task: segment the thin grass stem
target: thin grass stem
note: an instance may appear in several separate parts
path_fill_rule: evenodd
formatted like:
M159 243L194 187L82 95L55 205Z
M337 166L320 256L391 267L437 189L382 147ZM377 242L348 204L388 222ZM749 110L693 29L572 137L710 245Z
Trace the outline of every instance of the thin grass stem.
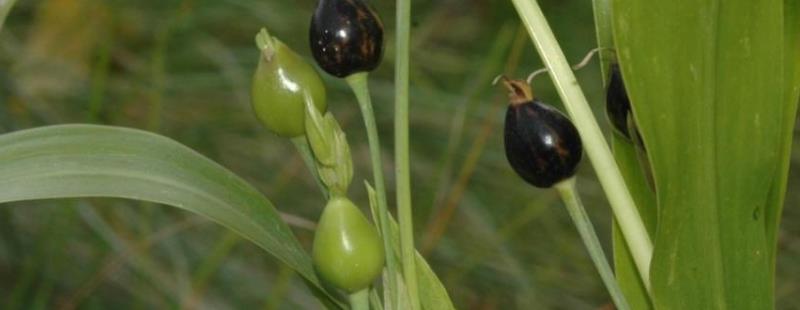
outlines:
M606 257L590 219L587 214L578 194L575 187L575 179L574 177L557 184L555 187L560 194L570 216L592 260L600 275L602 280L614 303L617 309L622 310L626 310L630 309Z
M421 309L418 290L415 261L415 255L413 221L413 215L411 203L409 149L409 73L410 51L410 22L411 0L398 0L396 13L397 25L395 78L395 133L396 191L401 250L401 260L403 268L404 283L409 296L409 304L412 310Z
M395 271L398 270L395 253L392 250L392 241L394 237L391 233L388 222L388 212L385 183L383 174L381 157L380 142L369 91L368 84L368 73L356 73L346 78L356 97L359 104L367 133L373 175L377 198L378 216L378 222L383 240L387 269L391 272L388 272L388 284L386 288L389 292L390 299L387 303L396 305L399 297L396 288L396 280Z

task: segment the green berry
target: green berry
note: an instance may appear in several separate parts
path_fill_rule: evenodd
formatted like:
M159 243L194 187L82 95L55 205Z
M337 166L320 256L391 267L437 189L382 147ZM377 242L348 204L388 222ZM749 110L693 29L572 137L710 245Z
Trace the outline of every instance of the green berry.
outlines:
M323 112L327 109L325 87L316 70L301 57L282 42L271 36L263 29L256 37L256 41L261 51L259 63L252 80L251 97L251 102L257 117L265 127L282 137L296 137L305 134L305 98L310 98L319 111Z
M315 235L312 254L314 264L319 275L326 282L349 293L353 293L369 287L376 278L381 274L384 263L384 253L381 240L376 230L353 203L345 197L334 197L329 200L318 223Z

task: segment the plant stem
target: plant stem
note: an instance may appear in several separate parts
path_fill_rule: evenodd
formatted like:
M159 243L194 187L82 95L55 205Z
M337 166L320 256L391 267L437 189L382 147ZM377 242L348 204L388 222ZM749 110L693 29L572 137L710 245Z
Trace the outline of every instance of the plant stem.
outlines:
M362 290L349 295L349 299L351 308L351 310L369 310L369 287Z
M397 26L395 80L395 144L396 176L396 191L401 248L401 260L403 267L404 282L409 296L409 303L412 310L421 309L418 293L418 287L416 275L413 218L411 202L410 182L409 143L409 96L410 24L411 0L398 0L396 14Z
M2 32L3 26L6 18L11 9L14 5L16 2L16 0L0 0L0 32Z
M293 143L304 162L306 166L312 175L315 181L321 192L326 200L330 197L327 189L322 182L318 172L316 164L316 160L311 149L307 139L304 135L292 138L291 139L292 143Z
M628 245L638 270L646 287L650 288L649 271L653 248L651 241L636 207L607 143L580 87L536 0L512 0L534 43L559 93L583 140L584 146L610 203L613 212Z
M390 233L388 221L388 211L385 185L382 167L381 156L380 143L368 86L368 74L364 72L354 74L346 78L356 97L364 120L368 138L369 148L378 205L378 219L384 246L386 261L386 266L388 270L388 283L387 287L391 299L390 304L397 304L399 297L396 288L396 279L395 272L397 269L396 257L391 243L394 237Z
M559 183L555 187L561 196L570 215L583 241L585 246L607 289L610 294L617 309L622 310L626 310L630 308L607 260L596 233L577 192L575 186L575 179L574 177Z

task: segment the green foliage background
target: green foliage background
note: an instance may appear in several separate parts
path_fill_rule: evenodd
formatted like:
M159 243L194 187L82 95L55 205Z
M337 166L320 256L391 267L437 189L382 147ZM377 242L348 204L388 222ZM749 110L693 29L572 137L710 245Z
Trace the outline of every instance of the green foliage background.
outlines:
M314 222L325 203L289 142L262 130L249 108L248 87L258 54L251 38L263 25L307 58L307 24L315 1L214 0L148 1L39 0L18 2L0 36L0 128L5 132L45 125L82 122L118 125L150 130L176 139L237 173L267 195L281 212ZM521 77L541 65L509 2L486 0L415 1L412 30L411 107L412 178L417 234L421 244L436 238L431 227L449 221L444 235L426 255L460 309L507 309L511 308L596 309L610 302L555 192L529 188L506 165L502 147L501 125L505 100L504 90L492 88L489 81L501 72ZM0 308L244 308L291 309L320 307L298 277L254 245L208 221L185 212L116 199L21 202L0 206ZM800 148L795 142L782 227L778 234L776 298L778 309L800 308L800 236L799 214ZM588 1L547 1L540 1L569 59L579 60L595 43L591 5ZM358 180L371 178L366 140L355 101L344 82L326 76L331 108L348 134ZM393 1L372 1L387 25L388 43L383 65L372 76L375 107L387 157L391 151ZM577 183L608 250L610 246L610 215L602 193L585 161ZM598 116L602 118L602 89L596 64L577 73ZM560 107L558 97L545 77L535 83L537 96ZM299 219L293 231L308 249L313 235ZM350 196L365 209L368 204L365 190L354 185ZM385 169L392 189L391 167Z

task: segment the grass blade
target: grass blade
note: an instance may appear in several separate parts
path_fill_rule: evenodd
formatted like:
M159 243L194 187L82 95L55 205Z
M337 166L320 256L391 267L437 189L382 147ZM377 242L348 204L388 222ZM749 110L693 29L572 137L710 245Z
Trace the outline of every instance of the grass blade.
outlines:
M318 290L323 290L315 274L309 257L270 202L256 190L231 172L190 149L170 139L142 131L117 127L86 125L60 125L20 131L0 136L0 202L75 197L111 197L133 199L169 205L205 216L232 230L261 247L295 270Z

